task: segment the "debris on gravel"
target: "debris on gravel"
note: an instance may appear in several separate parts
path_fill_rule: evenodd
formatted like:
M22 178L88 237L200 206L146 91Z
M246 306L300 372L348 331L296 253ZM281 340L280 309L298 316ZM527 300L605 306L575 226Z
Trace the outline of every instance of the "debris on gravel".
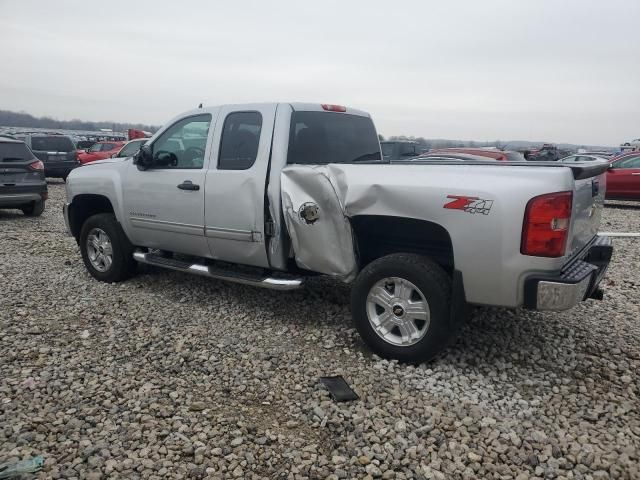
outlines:
M253 478L512 479L640 479L640 300L640 241L615 238L615 255L605 282L605 301L588 301L570 311L557 314L477 308L456 343L433 363L413 367L378 358L365 348L350 322L348 288L326 279L313 279L302 291L277 293L151 268L141 268L137 277L120 284L97 283L84 269L75 240L66 236L61 212L65 185L51 182L45 215L31 219L14 210L0 212L0 465L40 455L45 459L41 478ZM640 207L617 203L604 210L603 231L640 231ZM335 403L318 378L340 374L361 397L355 402Z

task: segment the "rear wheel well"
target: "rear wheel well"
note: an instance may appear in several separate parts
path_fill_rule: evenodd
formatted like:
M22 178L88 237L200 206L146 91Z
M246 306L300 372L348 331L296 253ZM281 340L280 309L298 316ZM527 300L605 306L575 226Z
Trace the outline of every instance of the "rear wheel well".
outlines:
M81 232L82 226L88 218L94 215L102 213L114 213L113 207L109 199L105 196L93 194L82 194L74 197L68 211L70 229L73 236L78 240Z
M375 259L394 253L414 253L429 257L449 273L454 270L454 254L450 235L445 228L438 224L427 221L409 218L389 216L364 215L351 218L358 254L360 269Z

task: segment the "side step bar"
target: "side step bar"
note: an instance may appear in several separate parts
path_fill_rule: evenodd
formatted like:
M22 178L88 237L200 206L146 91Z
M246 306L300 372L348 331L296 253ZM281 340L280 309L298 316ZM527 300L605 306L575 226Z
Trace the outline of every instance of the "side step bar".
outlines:
M134 259L141 263L199 275L208 277L242 284L282 291L298 289L302 286L303 278L275 278L236 272L229 270L201 264L182 261L171 258L167 258L157 254L143 252L138 250L133 255Z

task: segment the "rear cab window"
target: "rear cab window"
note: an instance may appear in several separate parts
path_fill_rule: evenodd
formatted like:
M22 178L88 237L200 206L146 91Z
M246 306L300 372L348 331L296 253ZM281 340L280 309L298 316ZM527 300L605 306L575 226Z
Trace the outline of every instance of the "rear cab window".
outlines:
M303 111L296 111L292 113L287 164L306 164L319 165L333 163L340 164L378 162L382 160L377 133L370 117L334 112Z
M61 136L33 136L31 139L31 146L32 150L38 151L69 152L75 150L75 147L72 141L69 137Z

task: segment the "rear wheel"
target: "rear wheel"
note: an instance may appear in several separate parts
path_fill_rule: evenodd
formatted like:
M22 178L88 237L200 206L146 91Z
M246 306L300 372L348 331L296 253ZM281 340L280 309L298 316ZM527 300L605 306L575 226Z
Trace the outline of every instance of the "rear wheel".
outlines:
M114 215L110 213L101 213L93 216L86 220L82 227L79 241L82 257L86 268L93 277L103 282L119 282L132 276L136 269L136 263L133 257L134 248L129 241Z
M34 217L42 215L45 209L45 201L43 200L33 202L27 206L21 208L24 215Z
M356 327L363 339L373 351L383 357L395 359L405 362L417 363L430 360L444 349L456 333L456 329L450 318L451 306L451 279L441 267L425 257L413 254L393 254L375 260L364 268L354 283L351 302L352 312Z

